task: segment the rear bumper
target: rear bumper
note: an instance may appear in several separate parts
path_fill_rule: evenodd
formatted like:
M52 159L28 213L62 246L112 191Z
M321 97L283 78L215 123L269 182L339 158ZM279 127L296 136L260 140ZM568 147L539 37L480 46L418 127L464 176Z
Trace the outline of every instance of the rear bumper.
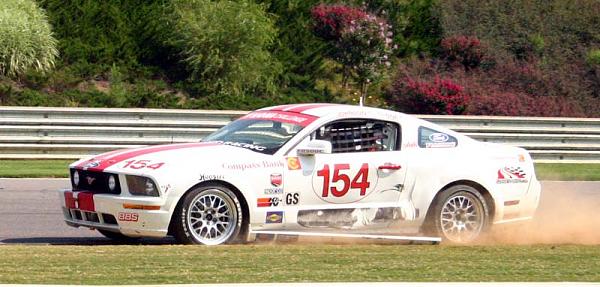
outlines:
M503 206L499 206L501 211L501 217L494 221L494 224L498 224L515 223L532 219L539 204L541 193L541 183L537 179L533 179L535 180L530 181L529 186L526 193L519 200L513 201L519 203L514 205L506 206L506 201Z
M99 229L122 233L122 234L133 237L163 237L167 236L169 222L171 217L163 199L152 197L130 197L108 194L93 194L89 192L81 191L61 190L59 193L63 214L67 224L74 227L86 227L94 229ZM122 206L128 204L147 206L160 206L158 210L127 209Z

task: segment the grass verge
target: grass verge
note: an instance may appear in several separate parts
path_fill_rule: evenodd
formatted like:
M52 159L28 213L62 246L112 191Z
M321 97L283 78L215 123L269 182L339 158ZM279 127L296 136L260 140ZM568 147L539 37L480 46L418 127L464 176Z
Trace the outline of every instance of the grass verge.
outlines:
M53 178L64 178L68 177L68 165L75 160L0 160L0 177L11 178L44 178L48 177Z
M0 160L0 177L16 178L61 177L68 177L68 173L67 166L75 160ZM535 164L538 179L543 180L590 181L600 181L600 164Z
M600 164L562 164L537 164L535 165L537 177L541 180L553 180L576 181L600 181Z
M596 246L550 245L530 246L475 246L468 247L446 246L386 245L277 245L190 246L23 246L6 245L0 247L0 283L61 284L145 284L263 282L392 281L600 281L600 249Z

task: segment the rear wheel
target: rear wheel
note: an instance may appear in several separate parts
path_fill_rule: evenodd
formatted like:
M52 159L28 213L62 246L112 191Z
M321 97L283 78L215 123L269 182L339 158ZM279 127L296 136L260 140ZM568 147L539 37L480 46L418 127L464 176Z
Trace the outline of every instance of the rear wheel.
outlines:
M483 197L479 191L471 186L463 185L456 185L444 190L436 202L433 210L432 219L435 230L437 234L447 241L454 243L461 244L469 243L478 239L486 230L489 224L489 209Z
M215 185L202 187L192 190L185 195L183 201L174 214L175 218L174 234L178 241L188 244L193 244L216 245L226 243L230 243L236 240L241 229L243 215L240 203L235 193L225 187Z

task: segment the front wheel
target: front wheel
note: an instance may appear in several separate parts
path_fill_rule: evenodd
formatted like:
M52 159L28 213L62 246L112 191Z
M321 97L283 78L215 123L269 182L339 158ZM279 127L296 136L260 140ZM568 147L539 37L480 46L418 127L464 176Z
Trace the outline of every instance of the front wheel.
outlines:
M489 210L485 200L479 191L470 186L462 185L457 185L444 190L434 206L433 223L437 233L445 239L453 243L462 244L473 242L479 238L487 228L489 224Z
M174 234L178 241L187 244L194 244L215 245L232 242L236 240L241 229L243 215L240 203L235 193L223 186L206 186L192 190L185 195L183 201L174 214L175 218Z

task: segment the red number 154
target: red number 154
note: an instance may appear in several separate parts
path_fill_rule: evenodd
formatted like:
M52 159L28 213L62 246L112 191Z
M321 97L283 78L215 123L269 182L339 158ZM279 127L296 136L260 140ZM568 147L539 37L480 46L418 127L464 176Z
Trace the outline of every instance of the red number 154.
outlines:
M351 169L349 164L334 164L333 176L331 176L330 168L328 164L325 164L323 168L317 171L317 176L323 177L323 184L322 197L328 197L330 192L333 197L341 197L347 194L350 188L355 189L360 189L360 195L363 196L366 194L366 190L370 187L370 183L368 180L368 173L369 169L367 163L364 163L356 175L350 181L350 176L343 171ZM335 186L329 186L338 182L342 181L342 186L340 190Z

